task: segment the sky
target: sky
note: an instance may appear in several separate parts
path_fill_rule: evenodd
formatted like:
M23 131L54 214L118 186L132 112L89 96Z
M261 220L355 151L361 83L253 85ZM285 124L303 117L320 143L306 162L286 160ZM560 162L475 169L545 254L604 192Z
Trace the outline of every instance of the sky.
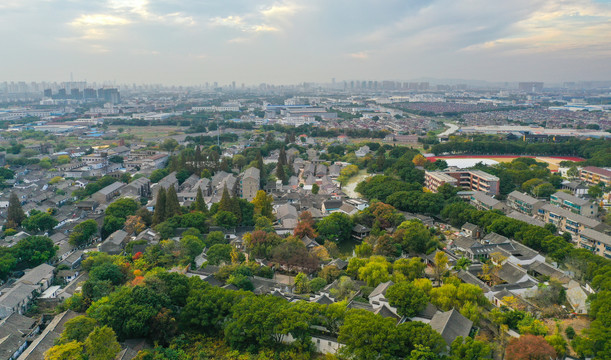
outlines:
M72 72L74 80L195 85L207 82L259 84L288 84L350 80L392 80L403 81L426 78L498 81L536 81L555 82L589 80L611 80L611 0L604 0L246 0L0 0L0 81L68 81Z

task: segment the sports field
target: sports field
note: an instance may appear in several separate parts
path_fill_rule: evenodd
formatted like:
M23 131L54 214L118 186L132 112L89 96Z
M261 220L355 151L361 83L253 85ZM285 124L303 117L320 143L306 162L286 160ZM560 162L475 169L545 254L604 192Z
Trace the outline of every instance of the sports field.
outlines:
M491 160L494 162L510 162L515 159L521 157L525 157L534 158L538 161L545 162L549 164L549 169L552 171L558 171L559 166L560 162L565 161L571 161L578 162L586 160L580 157L554 156L526 156L504 155L450 155L446 156L439 156L427 157L428 161L434 162L438 159L449 160L447 159L458 160L462 159L467 160L479 159L486 160Z

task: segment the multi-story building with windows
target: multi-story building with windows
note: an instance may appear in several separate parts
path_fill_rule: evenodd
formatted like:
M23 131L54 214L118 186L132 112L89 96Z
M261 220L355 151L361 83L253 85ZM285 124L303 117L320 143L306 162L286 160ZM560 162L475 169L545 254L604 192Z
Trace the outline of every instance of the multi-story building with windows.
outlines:
M611 236L605 234L591 229L584 229L579 235L577 240L579 247L587 249L598 255L611 259Z
M260 169L253 167L249 167L242 175L240 181L240 194L242 198L252 201L260 187Z
M568 232L575 236L585 229L601 230L606 226L598 221L572 212L554 205L546 204L540 208L537 213L538 217L546 223L554 224L561 232Z
M459 170L455 171L433 172L425 172L425 186L431 191L436 192L438 187L446 183L448 183L454 186L459 186L467 190L480 191L490 195L497 195L499 191L500 182L498 177L492 175L480 170Z
M474 206L480 210L498 210L505 211L506 209L505 205L500 201L492 197L487 195L483 192L479 191L475 191L470 198L470 204Z
M561 191L554 193L550 197L550 202L551 204L581 215L588 217L595 218L598 214L598 205L586 200Z
M507 195L507 203L508 207L524 214L531 215L531 216L535 215L538 209L545 204L545 202L535 198L523 193L516 191L514 191Z
M592 166L588 166L581 169L580 174L580 179L585 182L589 185L596 185L601 182L605 184L605 186L611 186L611 171L601 168Z
M437 192L437 189L444 184L449 184L453 186L457 186L458 180L444 172L439 171L435 171L431 172L427 171L425 173L425 187L433 192Z

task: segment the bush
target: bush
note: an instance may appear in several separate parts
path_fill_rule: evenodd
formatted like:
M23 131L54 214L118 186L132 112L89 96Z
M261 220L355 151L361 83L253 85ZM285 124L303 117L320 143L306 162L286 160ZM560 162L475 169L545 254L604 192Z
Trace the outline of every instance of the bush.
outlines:
M315 293L323 289L327 284L327 283L323 278L317 277L316 277L309 282L309 285L311 292Z
M576 333L573 327L569 326L568 326L565 331L566 334L569 339L573 339L575 337Z
M16 234L17 232L17 230L11 228L4 230L4 236L12 236Z

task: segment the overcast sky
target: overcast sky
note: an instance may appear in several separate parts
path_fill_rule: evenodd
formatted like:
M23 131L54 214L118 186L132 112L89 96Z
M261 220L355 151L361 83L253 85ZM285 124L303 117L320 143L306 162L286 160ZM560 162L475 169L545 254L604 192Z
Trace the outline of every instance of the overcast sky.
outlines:
M227 0L0 0L0 81L68 81L72 71L75 80L103 81L108 80L126 83L202 84L207 81L287 84L305 81L330 82L331 77L340 80L407 80L427 77L503 81L540 81L611 80L611 2L607 0L291 0L284 1Z

